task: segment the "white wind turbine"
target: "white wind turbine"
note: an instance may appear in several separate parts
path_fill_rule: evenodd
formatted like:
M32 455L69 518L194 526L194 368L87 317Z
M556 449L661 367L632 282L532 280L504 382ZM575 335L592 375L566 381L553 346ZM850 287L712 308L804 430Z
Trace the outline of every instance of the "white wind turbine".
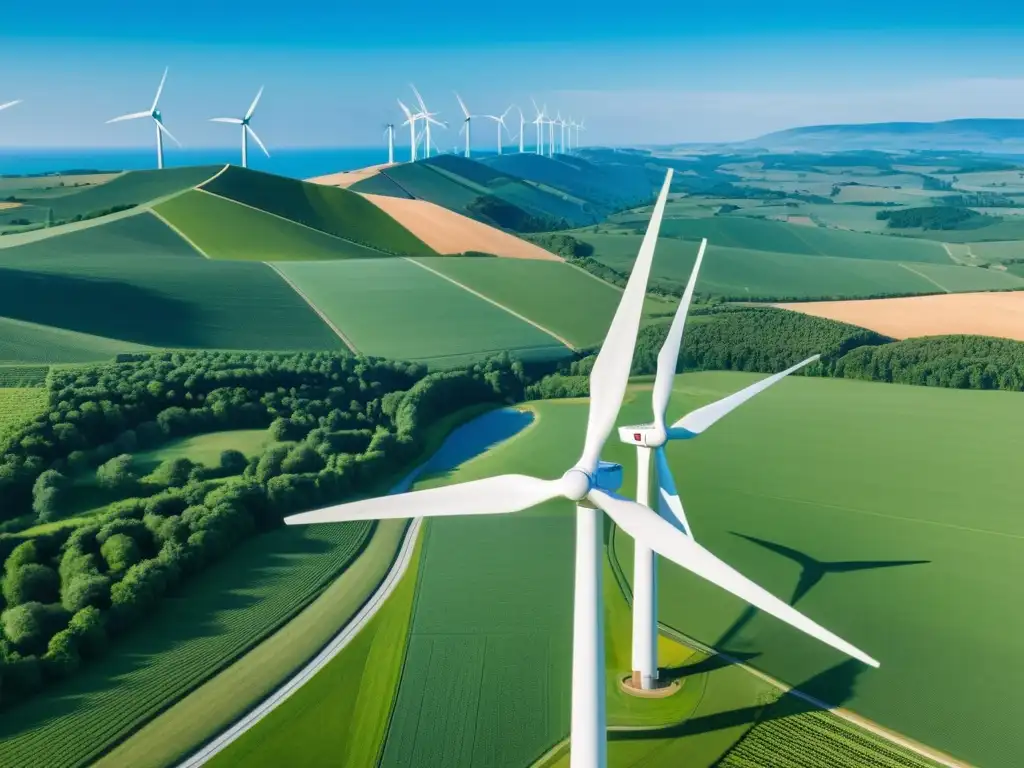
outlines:
M168 67L164 72L151 108L145 111L124 115L107 121L108 124L127 120L149 117L154 121L156 128L157 150L158 169L163 169L163 134L165 134L180 147L180 143L163 124L163 117L157 107L168 72Z
M446 123L434 119L438 113L431 113L427 108L421 96L415 86L410 84L420 106L420 113L417 115L424 120L425 126L425 158L429 160L430 154L430 149L432 145L431 134L431 123L443 127L447 127Z
M576 130L577 134L576 139L576 144L577 150L580 145L580 137L579 135L580 131L586 131L585 120L581 119L579 123L576 126Z
M512 107L510 106L500 116L490 115L482 115L481 117L494 120L497 125L497 154L501 156L503 143L502 134L503 128L507 134L509 132L505 123L505 119Z
M418 113L415 116L399 98L398 103L407 119L402 124L402 126L408 125L410 128L410 141L411 163L416 161L417 136L416 133L416 121L419 117Z
M614 494L621 479L621 466L599 461L601 450L611 433L627 387L647 283L672 174L669 169L628 283L591 372L588 420L580 459L558 479L548 480L517 474L501 475L475 481L347 503L285 518L287 525L366 520L515 513L560 497L575 502L577 520L574 593L570 760L571 768L605 768L607 762L605 666L602 596L602 511L638 542L763 611L874 667L879 663L746 578L646 506Z
M390 165L394 164L394 137L395 125L392 123L386 123L383 135L387 135L388 145L388 164Z
M555 150L554 127L556 123L555 119L548 118L544 120L548 126L548 149L549 157L553 157ZM544 111L546 115L546 105L544 105Z
M537 105L531 96L531 101L536 113L536 118L532 121L536 128L536 152L539 156L544 154L544 112Z
M565 155L565 137L566 121L561 116L559 111L556 115L555 124L559 126L560 134L560 153Z
M623 442L637 447L637 501L648 506L650 502L651 452L654 451L658 512L693 539L693 532L684 512L664 451L665 442L695 437L745 402L785 377L819 358L815 355L781 372L765 378L734 394L689 413L669 427L665 426L665 417L673 386L686 318L707 244L706 238L701 243L689 280L658 357L656 375L652 393L653 423L619 427L619 438ZM653 688L658 677L657 654L657 562L653 550L637 541L635 545L633 591L633 641L632 650L633 686L645 690Z
M521 154L525 152L524 145L524 128L526 121L522 109L516 106L520 118L519 123L519 153Z
M233 118L229 117L213 118L210 121L239 125L242 127L241 136L241 146L242 168L247 167L248 137L250 134L268 158L271 156L265 146L250 125L250 121L254 113L256 107L262 95L264 88L261 86L257 94L243 118Z
M461 98L457 92L455 92L456 97L464 115L463 125L459 133L465 133L465 157L469 158L471 155L471 122L474 116L469 111Z

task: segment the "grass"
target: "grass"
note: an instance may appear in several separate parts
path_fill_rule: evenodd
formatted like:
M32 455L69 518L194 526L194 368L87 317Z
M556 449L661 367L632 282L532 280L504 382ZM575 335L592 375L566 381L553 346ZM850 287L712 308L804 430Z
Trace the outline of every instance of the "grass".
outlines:
M124 220L0 251L0 305L5 317L135 344L159 347L286 350L291 349L338 349L342 344L318 316L271 268L263 264L188 258L151 249L147 243L136 243L133 249L111 248L112 233L121 229ZM40 357L38 338L28 347L33 355L19 358L28 362L51 362L53 358ZM96 359L96 340L83 340L85 352L79 359ZM75 339L64 339L73 348Z
M0 766L16 768L31 764L58 768L89 763L177 699L211 677L296 615L351 563L367 539L372 525L367 522L347 525L281 528L251 540L163 603L158 613L119 642L105 657L80 671L77 675L5 714L0 726Z
M432 250L382 210L359 195L345 189L319 185L233 166L215 179L203 185L203 189L226 198L238 201L329 234L391 253L407 255L435 255Z
M228 450L237 450L248 456L259 455L271 440L269 433L264 429L223 431L176 439L152 450L134 454L136 470L144 473L152 470L162 461L179 458L187 458L194 462L211 467L219 466L221 452Z
M159 204L155 210L191 240L204 254L213 259L264 261L327 260L357 258L377 258L387 255L382 252L264 212L213 194L197 190L191 191Z
M868 297L886 294L915 294L1023 287L1015 278L989 270L951 265L947 255L945 264L902 263L879 260L856 259L777 253L718 246L712 240L708 245L697 288L697 292L737 299L751 298L768 299L790 297L795 299ZM662 278L685 284L696 255L697 244L669 238L660 238L651 278ZM639 235L600 235L581 233L576 237L595 246L594 258L624 273L630 270L642 239Z
M0 388L19 387L34 387L44 385L49 369L48 365L22 365L0 364Z
M408 195L415 198L427 200L443 207L470 216L467 206L480 196L477 192L443 175L423 162L399 164L382 170L379 175L393 182ZM365 180L354 184L349 188L355 192L365 191L370 192L379 192L382 181Z
M78 191L56 197L29 198L27 204L53 209L53 219L62 220L119 205L142 204L194 187L216 174L223 166L201 166L145 171L131 171L100 185L84 187Z
M1012 241L1002 242L996 241L992 242L972 243L969 247L970 252L989 261L998 262L1010 259L1024 258L1024 241Z
M9 428L17 426L44 412L47 404L47 393L45 389L36 386L26 387L6 387L0 388L0 435Z
M1019 240L1024 240L1024 217L1016 216L1010 216L986 226L972 229L936 230L908 230L905 234L920 238L952 243L977 243L993 241L997 242Z
M109 360L119 353L146 350L146 346L84 333L7 318L0 318L0 360L30 363L50 363L54 362L77 363ZM18 369L29 367L37 369L42 366L22 366Z
M577 348L599 345L611 320L622 294L620 290L562 262L518 259L496 259L439 257L419 261L526 317L564 338ZM671 312L675 308L672 304L648 299L649 312Z
M319 263L289 263L278 265L282 271L352 342L361 353L392 358L432 362L448 367L504 350L525 358L552 358L568 354L567 349L551 336L452 283L405 259Z

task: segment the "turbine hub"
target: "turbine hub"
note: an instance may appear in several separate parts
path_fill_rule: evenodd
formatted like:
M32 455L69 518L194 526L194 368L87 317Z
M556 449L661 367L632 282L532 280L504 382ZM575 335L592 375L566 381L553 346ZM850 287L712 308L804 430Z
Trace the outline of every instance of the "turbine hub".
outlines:
M565 472L561 478L564 495L569 499L575 501L580 501L585 498L593 486L593 481L590 475L586 472L578 467L574 467Z

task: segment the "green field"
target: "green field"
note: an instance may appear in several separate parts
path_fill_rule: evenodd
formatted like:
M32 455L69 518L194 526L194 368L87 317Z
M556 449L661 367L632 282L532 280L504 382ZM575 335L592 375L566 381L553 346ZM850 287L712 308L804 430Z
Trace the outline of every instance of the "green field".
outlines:
M105 225L0 251L0 306L5 317L133 343L161 347L245 349L338 349L341 342L297 294L265 264L219 261L149 252L143 243L133 253L106 249ZM84 359L94 359L103 343L85 339ZM49 362L54 359L34 355L25 361ZM38 339L29 339L29 349L38 349ZM17 334L7 343L20 344Z
M621 290L563 262L518 259L438 257L416 260L528 318L570 342L576 349L600 344L621 297ZM648 299L648 313L673 312L675 308L673 304Z
M46 692L12 710L0 722L0 766L11 768L39 765L55 768L88 764L167 706L239 657L295 615L333 581L358 553L372 527L370 523L282 528L249 541L164 602L158 613L119 642L116 650L89 665L65 683L49 687Z
M1024 241L1012 241L1002 242L996 241L992 242L971 243L968 247L970 252L988 261L998 262L1010 259L1024 258Z
M272 441L267 430L260 429L230 430L199 435L172 440L155 449L134 454L136 470L145 473L156 467L162 461L180 458L187 458L196 463L211 467L218 467L221 453L226 450L239 450L248 457L260 455L265 447Z
M206 191L234 200L341 238L387 252L404 255L435 255L432 250L382 210L359 195L345 189L319 185L233 166L202 187Z
M568 354L568 350L546 333L408 260L391 258L379 260L355 260L330 263L302 262L281 263L278 267L352 342L361 353L389 358L437 362L446 367L505 350L526 358L557 358Z
M143 351L150 348L143 345L6 318L0 318L0 360L33 363L66 362L93 362L113 359L116 354L124 352Z
M56 197L28 198L26 204L52 209L54 220L65 220L77 215L85 215L115 206L143 204L190 188L200 184L215 175L224 166L200 166L157 170L131 171L100 185L91 186Z
M47 254L80 255L87 257L97 254L138 256L142 253L166 257L199 257L192 247L157 218L147 211L133 212L112 220L90 222L91 226L73 225L32 233L33 242L22 246L20 239L29 235L0 237L0 257L21 252L20 248L46 249L35 254L39 257Z
M5 386L0 389L0 435L10 427L18 425L33 418L44 410L47 404L47 393L45 389L36 386L24 387L17 387Z
M802 255L831 256L858 259L916 262L949 263L949 256L940 244L908 238L885 238L866 234L817 228L738 216L718 216L708 220L676 219L664 221L660 236L699 241L703 237L708 238L710 243L727 247Z
M1016 216L1010 216L983 227L967 229L939 230L908 230L904 233L919 238L952 243L978 243L994 241L1005 241L1024 240L1024 217Z
M204 191L194 190L159 204L155 210L188 238L207 256L214 259L261 261L328 260L352 258L378 258L388 254L261 211Z
M479 197L477 192L444 176L426 164L417 162L393 166L383 170L378 174L395 183L406 195L419 199L427 200L450 210L469 215L467 206ZM381 187L380 180L371 184L372 179L354 183L350 188L354 192L364 192L363 184L368 185L365 191L381 194L388 194Z
M44 385L50 367L46 365L25 365L0 363L0 388L23 387L34 387Z
M738 299L748 298L769 299L785 297L797 299L820 298L852 298L896 293L913 294L1011 288L1024 288L1024 284L1006 273L969 267L958 267L947 260L947 264L937 264L813 256L749 250L719 246L712 239L708 245L697 288L698 292ZM670 238L660 238L651 278L662 278L685 284L696 256L697 244ZM643 237L637 235L609 235L578 233L575 237L595 247L594 259L623 272L630 270Z

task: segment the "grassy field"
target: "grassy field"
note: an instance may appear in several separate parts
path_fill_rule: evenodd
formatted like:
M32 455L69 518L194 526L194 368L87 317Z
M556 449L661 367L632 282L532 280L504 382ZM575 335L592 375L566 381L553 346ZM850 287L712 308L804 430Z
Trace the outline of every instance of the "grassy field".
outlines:
M935 264L813 256L758 251L718 246L712 240L708 246L697 291L741 300L746 297L769 298L783 296L804 299L819 296L825 298L861 297L890 293L923 294L950 291L984 290L1023 287L1014 277L996 271L945 264ZM697 243L661 237L651 276L685 284L696 255ZM639 235L607 235L580 233L577 237L595 247L594 258L620 271L628 271L631 267L642 239Z
M380 251L295 223L210 193L194 190L157 205L155 210L188 238L207 256L214 259L261 261L327 260L354 258L377 258L387 255Z
M479 196L477 192L444 176L424 163L398 165L382 170L380 174L396 184L408 195L418 199L423 199L468 216L467 206ZM350 189L355 192L380 192L380 181L371 183L372 179L355 183Z
M919 238L935 240L952 243L978 243L994 241L1005 241L1024 240L1024 217L1016 216L1010 216L984 227L968 229L940 230L907 230L906 234Z
M703 220L683 219L664 221L660 236L696 240L707 237L710 242L719 246L802 255L810 255L893 261L949 263L949 257L942 245L909 238L885 238L866 234L809 227L739 216L720 216Z
M68 680L9 712L0 720L0 767L18 768L33 764L57 768L90 763L171 703L242 655L299 612L352 561L370 533L371 523L344 525L282 528L249 541L171 598L165 599L158 613L119 642L117 649Z
M999 262L1010 259L1024 258L1024 241L1012 241L1002 242L996 241L992 242L973 243L968 246L970 252L988 261Z
M146 350L150 347L128 342L0 317L0 360L33 363L65 362L69 363L111 360L117 353Z
M46 365L25 365L0 363L0 388L19 387L34 387L43 385L50 368Z
M562 337L578 348L600 344L621 297L621 290L563 262L516 259L437 257L418 261L528 318ZM647 309L650 313L675 311L674 304L648 299Z
M42 388L33 386L29 387L15 387L5 386L0 389L0 435L10 427L16 426L31 419L44 410L47 403L47 392Z
M338 349L341 342L297 294L265 264L216 261L155 253L140 244L134 252L109 251L103 226L0 251L0 306L6 317L136 344L161 347L248 349ZM85 339L85 359L96 359L97 347L106 344ZM52 362L35 351L35 357L21 357L28 362ZM29 338L29 349L38 350L40 340ZM66 339L65 343L75 347L74 340ZM17 334L10 343L20 343Z
M76 215L85 215L119 205L141 204L194 187L209 179L221 170L222 166L200 166L157 170L131 171L100 185L84 187L75 192L57 197L29 198L25 204L52 209L54 219L59 220L69 219Z
M0 256L19 253L21 248L46 249L36 253L40 257L49 254L55 254L92 256L96 254L137 256L142 253L164 257L199 257L196 251L176 233L148 211L132 212L128 215L82 228L60 227L33 234L37 241L27 245L20 245L18 238L11 236L0 238Z
M391 253L406 255L435 255L432 250L379 208L359 195L344 189L313 184L283 177L235 167L231 167L226 171L202 187L209 192L234 200L341 238Z
M150 451L140 452L134 455L137 471L144 473L150 471L162 461L179 458L187 458L194 462L211 467L219 466L221 452L230 449L240 451L248 457L260 454L271 441L268 431L263 429L230 430L176 439Z
M278 266L321 311L332 320L362 353L400 359L431 361L447 367L506 349L526 358L563 356L569 352L551 336L452 283L405 259L388 259L321 263L289 263Z

